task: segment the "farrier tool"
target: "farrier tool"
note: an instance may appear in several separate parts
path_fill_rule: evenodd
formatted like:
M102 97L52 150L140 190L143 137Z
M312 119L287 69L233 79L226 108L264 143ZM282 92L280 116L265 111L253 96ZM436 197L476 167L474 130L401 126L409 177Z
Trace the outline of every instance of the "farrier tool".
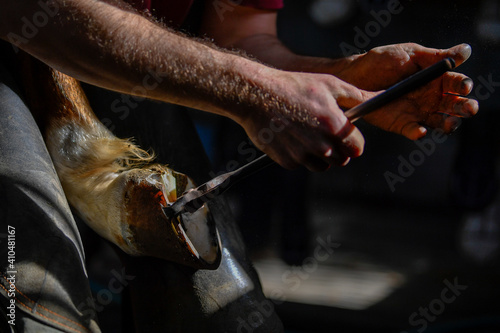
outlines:
M163 208L165 215L170 219L185 212L193 212L197 210L206 202L220 195L232 186L241 180L249 176L274 163L266 153L236 170L222 174L195 188L187 191L172 204ZM352 122L370 113L404 95L437 78L455 67L455 61L451 58L446 58L435 64L418 72L389 88L384 92L345 112L346 117Z

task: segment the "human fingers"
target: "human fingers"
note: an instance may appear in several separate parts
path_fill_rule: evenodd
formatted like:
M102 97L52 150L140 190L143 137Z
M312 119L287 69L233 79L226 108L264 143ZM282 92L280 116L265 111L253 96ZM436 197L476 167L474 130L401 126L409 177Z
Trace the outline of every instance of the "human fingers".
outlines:
M442 99L439 112L450 115L462 117L466 118L474 116L478 112L479 106L478 102L476 100L450 94L445 94Z
M296 154L296 150L292 148L291 152L288 151L287 146L283 145L278 146L274 147L263 146L258 148L261 150L277 163L284 168L290 170L298 169L301 165L300 160Z
M449 133L453 132L460 126L462 122L462 118L458 117L440 114L436 113L431 115L426 121L426 123L429 127L443 130L444 133Z
M313 172L323 172L330 168L330 166L346 166L350 159L344 155L339 155L337 149L328 148L328 144L323 146L326 147L322 150L318 149L314 151L307 150L301 143L291 144L292 150L282 149L278 149L268 153L270 157L283 167L290 170L296 169L302 166Z
M421 138L427 134L427 130L422 124L422 119L417 112L413 112L412 108L415 108L415 105L409 103L405 100L401 100L393 103L387 108L392 108L392 110L406 110L410 112L396 112L397 114L394 119L388 118L381 120L385 123L391 124L385 129L391 132L396 133L405 137L411 140L417 140ZM391 110L380 110L390 115Z
M305 74L293 74L302 76L302 80L298 80L294 77L293 83L297 84L298 95L293 94L290 99L304 111L302 113L292 114L286 113L281 116L288 118L286 129L278 135L270 148L279 160L277 162L286 167L299 164L316 171L323 170L330 165L346 165L350 158L361 156L364 148L364 138L356 127L352 125L344 114L342 109L348 109L363 102L368 98L363 91L333 76ZM298 100L296 96L301 96ZM254 130L250 132L258 133Z
M472 53L472 49L470 45L465 43L463 43L450 48L442 51L444 51L445 58L446 57L450 57L454 59L456 64L456 66L458 66L465 62L470 57Z
M360 131L349 121L341 109L350 109L371 98L378 93L361 90L346 82L338 79L331 78L335 82L329 88L331 95L334 99L323 116L318 118L319 122L319 126L318 130L323 133L325 141L330 145L327 150L331 153L325 153L325 149L317 155L321 157L331 164L340 165L345 165L349 158L355 158L362 154L364 147L364 138Z
M337 159L342 160L343 157L355 158L361 156L363 152L365 143L364 138L359 129L346 119L344 126L331 137L332 142L334 146L336 155Z
M348 164L351 158L359 157L362 153L364 148L364 138L359 130L346 119L345 125L341 129L336 132L326 133L320 130L316 131L307 136L297 136L290 140L288 146L293 148L288 153L292 160L297 164L303 165L308 169L312 171L323 171L327 169L331 166L344 166Z
M468 77L462 74L454 72L447 72L443 77L443 81L442 85L444 93L449 93L463 96L467 96L471 92L473 88L473 81Z
M294 146L295 148L290 154L297 163L303 165L308 169L312 171L325 171L331 166L344 166L348 164L351 159L361 155L364 147L364 139L360 131L350 123L345 127L347 130L340 131L334 135L327 135L330 139L321 136L317 138L300 139L296 138L297 142Z
M414 43L407 43L402 45L402 47L410 57L417 66L421 68L425 68L430 66L435 63L445 58L449 57L453 58L457 67L466 61L470 57L472 53L472 49L470 45L465 43L457 45L447 49L437 49L425 47L421 45Z
M316 172L322 172L328 170L332 166L346 166L350 162L351 158L345 155L341 155L336 151L330 148L321 156L315 155L310 155L306 156L302 163L308 170Z
M404 124L400 131L401 135L402 135L411 140L417 140L425 136L427 132L427 129L417 122L413 121L410 121Z
M358 88L344 81L338 81L342 82L336 86L334 90L331 91L332 95L335 97L337 105L342 109L347 110L352 108L370 99L383 92L384 91L369 91ZM341 119L344 124L345 120Z

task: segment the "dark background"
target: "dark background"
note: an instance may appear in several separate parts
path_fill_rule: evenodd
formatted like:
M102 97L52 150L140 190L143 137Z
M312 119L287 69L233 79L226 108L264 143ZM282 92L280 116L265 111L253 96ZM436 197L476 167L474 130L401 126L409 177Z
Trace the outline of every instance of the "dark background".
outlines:
M464 120L460 128L443 142L433 143L435 147L403 182L396 183L392 192L384 176L387 171L397 174L402 158L406 160L420 148L412 141L374 128L361 122L357 123L366 138L365 154L345 167L315 174L302 170L291 172L279 168L269 169L231 191L234 208L253 254L267 292L292 292L285 303L276 306L288 332L500 332L499 278L500 204L497 197L498 91L484 89L489 76L493 82L500 81L498 61L500 36L497 30L500 23L499 4L495 1L401 1L403 11L390 19L360 52L386 44L413 42L436 48L447 48L460 43L469 43L474 51L471 58L457 70L472 78L476 86L472 94L480 101L480 113L473 119ZM387 8L389 1L352 1L349 13L341 19L326 25L318 24L311 13L315 1L285 1L285 8L279 15L279 35L288 47L300 54L334 57L342 56L341 42L355 46L356 26L363 31L375 20L370 11L378 12ZM228 142L241 142L237 130L228 122L215 133L228 133L217 147L225 147L223 155L212 154L222 170L226 161L239 158ZM314 251L319 238L330 238L340 245L327 260L314 267ZM385 296L361 309L354 309L356 303L382 280L388 283ZM451 303L439 309L439 300L448 280L468 287ZM410 315L432 305L438 314L423 322L421 315L410 322ZM315 300L299 296L307 293L325 295ZM328 17L327 6L320 13Z
M500 203L497 195L498 93L495 86L485 87L486 81L500 82L500 69L498 63L500 36L500 6L497 1L401 1L403 10L372 36L360 52L382 45L412 41L431 47L446 48L464 42L472 45L473 53L467 63L456 70L471 77L476 85L473 95L480 101L480 113L472 119L464 120L460 128L442 142L433 142L433 149L408 175L391 190L384 176L388 171L397 174L400 163L423 150L415 143L399 136L381 131L361 122L356 123L366 138L365 154L343 168L335 168L323 173L311 173L305 170L287 171L279 167L271 167L226 192L266 291L272 298L288 332L500 332L500 258ZM356 46L356 27L363 31L375 19L370 12L387 10L389 1L322 1L290 1L279 14L279 36L289 48L300 54L333 57L342 56L341 42ZM246 139L242 130L228 120L191 111L215 171L226 171L227 162L234 160L242 162L245 157L237 154L237 146ZM121 268L112 251L103 246L98 260L89 259L89 274L94 292L102 289L109 278L98 272L109 272L111 267ZM98 315L104 332L119 332L120 294ZM311 12L314 5L325 18L339 13L342 3L347 3L349 10L342 16L321 25ZM335 250L323 261L315 251L320 243L327 240L336 245ZM442 294L451 297L445 280L465 287L453 301L444 304ZM437 313L424 321L420 315L410 322L411 315L432 305Z

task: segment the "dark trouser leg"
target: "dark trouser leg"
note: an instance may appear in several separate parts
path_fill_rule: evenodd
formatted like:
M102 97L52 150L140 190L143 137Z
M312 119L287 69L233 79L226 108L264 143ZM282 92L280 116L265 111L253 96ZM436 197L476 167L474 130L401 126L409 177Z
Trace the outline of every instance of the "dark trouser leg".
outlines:
M90 290L84 266L84 255L79 233L42 138L40 132L29 111L15 89L13 80L4 63L0 62L0 253L0 305L2 310L7 312L7 320L15 319L13 328L20 332L99 332L95 319ZM9 249L8 234L15 231L15 246ZM11 302L15 302L15 310L7 309ZM13 259L9 262L9 253Z

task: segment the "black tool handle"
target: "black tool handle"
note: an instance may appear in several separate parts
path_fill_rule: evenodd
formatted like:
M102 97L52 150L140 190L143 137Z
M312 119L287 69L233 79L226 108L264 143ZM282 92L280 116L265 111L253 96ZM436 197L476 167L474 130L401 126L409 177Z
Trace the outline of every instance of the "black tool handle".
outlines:
M447 58L418 72L389 88L382 93L355 107L348 110L344 113L348 119L352 122L385 105L437 78L455 67L455 61L451 58Z
M188 193L182 196L171 206L163 208L167 218L172 218L185 210L192 212L200 208L204 203L221 194L231 187L234 184L268 166L275 163L270 157L265 154L236 170L219 176L200 186L194 191ZM411 91L416 89L433 80L455 67L455 61L451 58L447 58L425 69L420 71L395 85L389 88L384 92L365 102L345 112L348 119L352 122L365 115L389 103Z

